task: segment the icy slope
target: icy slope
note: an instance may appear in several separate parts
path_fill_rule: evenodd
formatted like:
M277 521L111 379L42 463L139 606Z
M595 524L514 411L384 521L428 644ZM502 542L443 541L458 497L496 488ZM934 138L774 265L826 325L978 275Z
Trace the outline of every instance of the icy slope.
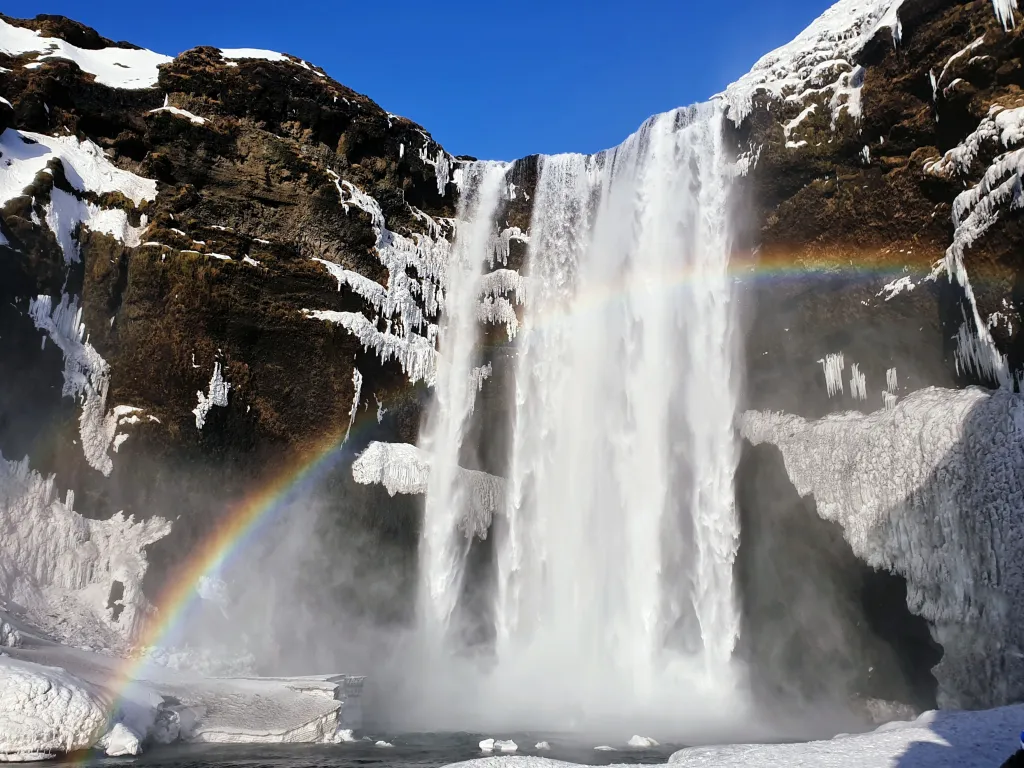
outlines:
M754 444L769 443L780 448L789 477L801 495L812 495L822 518L839 523L855 554L875 568L896 571L907 578L909 610L926 618L946 653L936 670L941 706L976 706L988 701L1009 702L1024 696L1024 445L1024 396L1004 391L926 389L910 394L893 408L866 416L858 413L834 414L818 421L773 412L747 412L742 419L742 434Z

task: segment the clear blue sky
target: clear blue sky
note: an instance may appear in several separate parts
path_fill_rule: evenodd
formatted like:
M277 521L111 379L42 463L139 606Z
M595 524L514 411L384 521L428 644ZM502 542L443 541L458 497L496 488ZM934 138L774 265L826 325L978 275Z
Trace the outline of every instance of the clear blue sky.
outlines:
M319 65L338 81L375 99L383 108L419 122L453 154L467 154L488 159L512 159L532 153L592 152L618 144L651 114L708 98L747 70L764 53L788 41L831 4L829 0L631 0L359 0L247 0L24 0L4 11L15 15L64 14L94 27L103 35L172 55L198 45L265 48L290 53Z

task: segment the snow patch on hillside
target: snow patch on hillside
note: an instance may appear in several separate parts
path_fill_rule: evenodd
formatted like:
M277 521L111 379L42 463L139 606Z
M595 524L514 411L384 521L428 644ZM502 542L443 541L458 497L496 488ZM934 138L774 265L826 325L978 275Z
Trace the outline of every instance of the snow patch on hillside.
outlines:
M16 57L32 53L39 54L32 60L35 66L49 59L65 59L75 62L81 70L94 76L97 83L113 88L128 89L141 89L155 87L158 80L158 66L171 61L171 57L143 49L106 48L93 50L79 48L58 38L43 37L39 32L14 26L0 19L0 51Z
M746 412L741 421L742 434L753 443L771 443L781 450L789 477L801 495L814 495L818 513L825 519L840 524L855 554L874 568L897 572L907 578L909 610L928 619L945 654L936 669L941 706L984 706L1024 696L1024 515L1024 397L1004 390L948 390L929 388L912 393L890 408L867 415L856 413L835 414L817 421L774 412ZM886 385L895 389L895 371Z
M142 581L148 566L144 548L170 533L171 524L159 517L138 522L119 513L106 520L85 519L74 510L74 495L70 490L64 502L58 499L54 475L46 478L31 470L27 459L20 462L7 461L0 454L0 537L4 542L4 558L0 565L0 594L24 608L30 621L68 644L115 648L133 636L141 620L150 608L142 592ZM107 604L114 581L122 583L121 610L116 620Z

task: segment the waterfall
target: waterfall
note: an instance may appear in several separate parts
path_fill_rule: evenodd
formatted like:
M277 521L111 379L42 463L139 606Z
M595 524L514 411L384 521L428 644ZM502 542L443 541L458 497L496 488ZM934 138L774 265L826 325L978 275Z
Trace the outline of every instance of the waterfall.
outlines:
M740 534L732 486L739 452L734 429L739 375L733 286L728 269L732 245L729 192L734 170L723 145L723 112L715 103L657 115L617 148L592 156L573 154L543 157L534 196L526 279L526 307L516 346L515 396L503 511L494 520L493 652L466 688L484 717L507 726L580 730L632 722L654 731L736 719L732 657L740 623L732 572ZM466 491L456 481L459 453L475 389L470 384L476 328L466 275L475 274L492 233L502 169L485 167L461 215L454 273L449 280L434 421L425 444L433 456L420 565L426 580L421 598L437 627L445 627L456 607L470 541L455 534ZM465 676L465 659L450 668Z
M421 446L431 457L431 470L427 488L421 550L421 622L432 644L442 644L450 619L456 607L471 539L463 531L468 495L466 486L459 482L459 459L467 426L472 413L479 384L474 368L477 356L479 288L482 271L496 244L495 216L504 188L506 165L498 163L474 163L463 170L463 192L458 213L455 243L443 283L445 287L444 309L439 336L440 353L438 361L433 404L421 437Z

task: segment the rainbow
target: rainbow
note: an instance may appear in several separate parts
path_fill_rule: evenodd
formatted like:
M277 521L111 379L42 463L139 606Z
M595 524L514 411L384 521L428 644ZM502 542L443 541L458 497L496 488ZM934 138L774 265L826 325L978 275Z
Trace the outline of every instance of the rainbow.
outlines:
M200 600L198 585L204 577L221 572L234 558L263 533L276 518L278 513L305 496L349 455L346 443L368 427L376 425L376 414L361 408L351 431L347 423L326 435L293 459L265 483L229 507L214 529L184 563L169 575L154 604L156 609L136 637L136 646L141 652L122 661L104 687L114 699L103 732L108 732L118 719L132 684L141 679L153 651L182 626L190 611ZM416 393L408 387L385 395L390 403L416 397ZM87 762L91 752L82 752L77 763Z

